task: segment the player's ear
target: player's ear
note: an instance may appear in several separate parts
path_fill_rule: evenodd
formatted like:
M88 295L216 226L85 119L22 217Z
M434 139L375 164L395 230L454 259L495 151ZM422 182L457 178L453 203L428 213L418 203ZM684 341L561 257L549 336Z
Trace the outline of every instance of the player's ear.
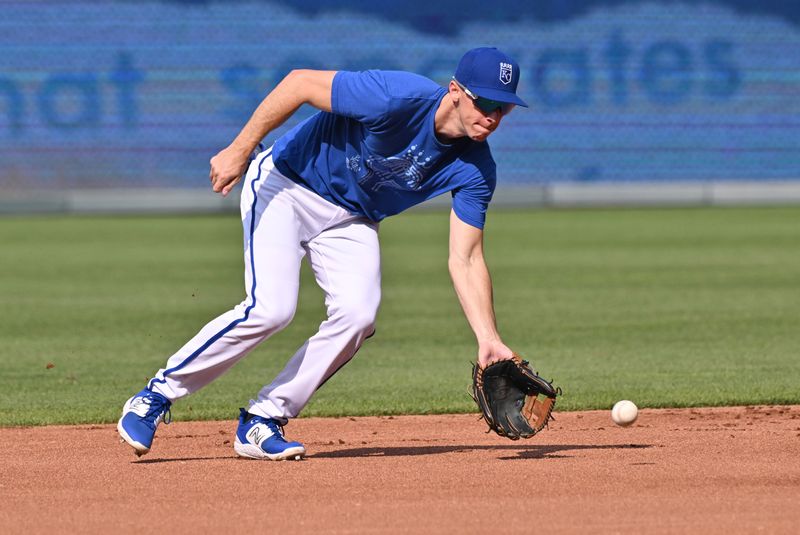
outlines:
M448 86L448 90L451 100L455 104L457 104L461 95L460 89L455 81L451 80Z

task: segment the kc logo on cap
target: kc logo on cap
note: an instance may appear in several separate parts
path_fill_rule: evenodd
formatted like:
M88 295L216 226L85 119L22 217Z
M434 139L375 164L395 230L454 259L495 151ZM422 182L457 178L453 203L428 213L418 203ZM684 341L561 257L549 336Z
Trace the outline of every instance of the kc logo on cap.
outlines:
M499 77L501 82L507 85L512 81L512 64L508 63L500 62L500 73Z

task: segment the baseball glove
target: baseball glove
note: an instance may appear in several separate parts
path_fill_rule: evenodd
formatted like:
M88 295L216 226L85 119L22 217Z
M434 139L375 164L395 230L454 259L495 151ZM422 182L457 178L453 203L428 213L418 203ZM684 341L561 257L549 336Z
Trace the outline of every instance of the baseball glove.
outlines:
M499 361L482 368L477 364L473 364L473 381L471 395L477 404L490 429L500 435L514 440L532 437L546 426L551 418L557 395L561 395L561 390L542 378L530 367L529 363L516 355L511 359Z

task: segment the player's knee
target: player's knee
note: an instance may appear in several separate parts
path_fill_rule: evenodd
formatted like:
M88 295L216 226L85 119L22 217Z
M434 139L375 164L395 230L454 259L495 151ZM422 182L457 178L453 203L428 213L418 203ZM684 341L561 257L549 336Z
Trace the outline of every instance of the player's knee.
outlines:
M352 302L345 304L339 308L338 313L351 331L355 334L366 337L370 335L375 331L375 327L378 309L378 302L364 301L366 302Z
M363 313L351 318L351 324L352 328L365 338L373 334L375 330L376 318L376 314Z
M274 303L255 307L251 314L253 320L260 328L269 333L283 329L290 324L294 316L295 310L295 306L282 306Z

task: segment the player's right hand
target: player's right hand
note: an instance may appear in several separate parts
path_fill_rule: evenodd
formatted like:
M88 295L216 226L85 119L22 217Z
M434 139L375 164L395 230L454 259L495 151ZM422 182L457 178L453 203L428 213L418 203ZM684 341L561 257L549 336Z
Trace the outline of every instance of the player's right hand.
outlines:
M503 360L512 359L515 355L513 351L497 338L496 340L483 340L479 341L478 354L477 363L482 368L486 368L491 364Z
M249 163L249 156L251 151L241 149L231 145L212 157L210 161L210 180L213 191L226 196L241 179L246 170Z

